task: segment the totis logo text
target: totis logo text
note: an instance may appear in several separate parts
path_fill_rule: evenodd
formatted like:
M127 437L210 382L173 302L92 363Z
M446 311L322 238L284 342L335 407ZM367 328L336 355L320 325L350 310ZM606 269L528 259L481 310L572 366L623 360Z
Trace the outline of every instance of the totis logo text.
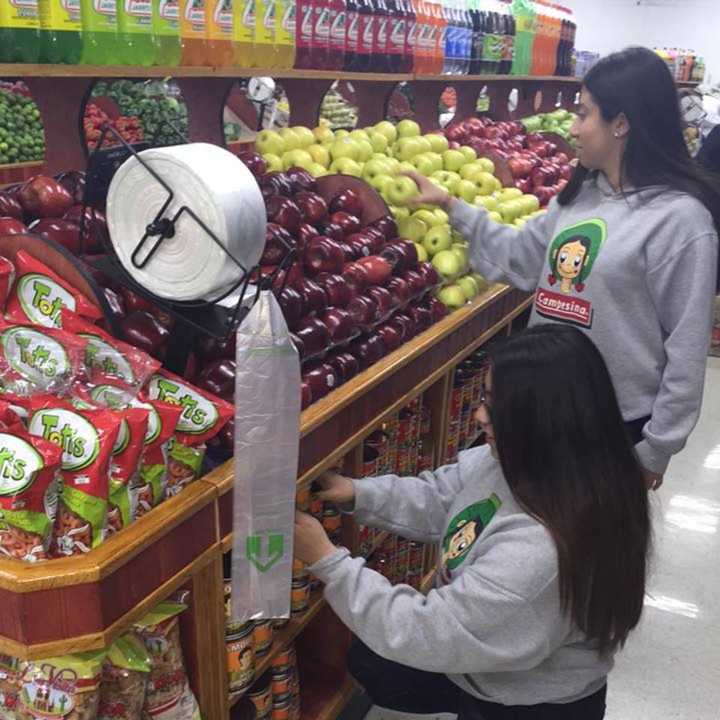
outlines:
M69 358L61 344L39 331L23 327L15 327L2 334L2 346L5 357L12 368L21 375L37 385L45 389L54 378L67 374L70 368Z
M0 436L0 495L14 495L22 491L32 483L36 474L44 467L43 459L37 451L28 443L22 439L3 432Z
M568 298L567 296L539 288L536 295L535 307L539 314L549 318L561 320L589 328L592 326L593 313L591 303L585 300L574 298Z
M61 309L65 307L74 312L76 305L74 296L51 279L41 274L30 273L23 276L18 282L18 297L25 314L32 322L47 327L59 327Z
M63 409L41 410L34 414L28 426L29 432L34 435L38 435L62 448L63 452L62 463L62 469L66 471L78 471L87 467L96 459L99 451L99 438L97 432L90 422L76 413Z
M183 412L177 427L180 432L191 434L199 434L203 433L214 425L218 418L218 414L213 403L190 388L181 384L156 375L150 382L149 387L150 397L165 402L183 407Z
M123 354L116 350L113 346L94 335L81 333L80 336L89 340L86 350L85 361L88 366L99 370L106 374L115 376L127 383L133 383L135 379L131 364L127 360Z

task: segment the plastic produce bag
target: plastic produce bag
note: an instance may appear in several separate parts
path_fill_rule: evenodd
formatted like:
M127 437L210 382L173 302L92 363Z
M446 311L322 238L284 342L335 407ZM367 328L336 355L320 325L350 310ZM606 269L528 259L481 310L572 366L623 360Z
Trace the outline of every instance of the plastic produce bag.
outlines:
M232 571L232 616L242 622L251 619L289 617L295 499L299 438L300 396L300 370L298 356L279 306L271 292L264 291L237 331L237 369L235 407L235 469Z

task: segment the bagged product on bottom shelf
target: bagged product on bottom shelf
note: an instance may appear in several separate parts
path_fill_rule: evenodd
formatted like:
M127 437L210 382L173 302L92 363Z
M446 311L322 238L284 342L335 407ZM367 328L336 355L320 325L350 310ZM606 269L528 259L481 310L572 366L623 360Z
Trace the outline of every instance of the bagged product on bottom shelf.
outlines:
M19 699L19 684L17 670L17 660L7 655L0 654L0 710L4 719L13 720Z
M57 480L61 463L62 451L56 444L28 434L19 423L0 433L0 555L29 562L35 562L48 559L57 504Z
M6 303L14 284L16 273L14 264L6 257L0 256L0 313L4 312Z
M199 709L195 698L189 685L184 663L180 638L179 615L187 608L183 604L172 602L162 602L136 625L136 629L150 655L152 667L149 676L141 720L201 720Z
M98 720L139 720L144 705L149 675L151 668L151 658L142 640L134 634L128 634L119 638L110 648L103 664L101 689L98 716Z

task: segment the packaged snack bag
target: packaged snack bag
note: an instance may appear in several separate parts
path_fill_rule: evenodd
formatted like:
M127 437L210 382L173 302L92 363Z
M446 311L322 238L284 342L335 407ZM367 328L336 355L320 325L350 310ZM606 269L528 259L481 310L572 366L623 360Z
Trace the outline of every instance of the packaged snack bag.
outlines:
M48 559L57 504L57 482L61 461L62 451L57 445L29 434L21 424L17 423L0 432L0 556L32 562Z
M178 620L178 615L186 609L185 605L172 602L163 602L137 624L136 629L150 654L152 664L142 716L142 720L201 720L197 702L189 686L182 653Z
M7 301L15 281L15 266L10 260L0 255L0 311L4 311Z
M19 697L18 660L7 655L0 654L0 716L4 719L15 720Z
M12 322L34 324L50 328L62 326L61 312L63 308L97 321L103 317L101 310L79 291L41 262L22 249L16 256L16 266L17 278L6 305L6 318Z
M189 483L199 477L205 450L205 442L219 433L233 415L234 409L233 405L194 386L162 368L150 380L147 387L148 397L181 406L182 414L175 432L175 439L169 450L168 485L168 496L176 494Z
M85 553L102 542L105 533L107 513L110 461L121 423L111 411L78 409L69 401L45 395L29 398L28 433L54 443L62 448L61 473L62 486L60 492L54 531L53 554L59 556Z
M12 325L0 320L0 392L22 395L48 393L61 395L66 393L77 376L82 373L86 345L87 341L63 330L51 329L29 325Z
M22 424L22 417L12 407L10 403L0 400L0 430L5 430L11 426L18 424Z
M130 633L121 637L113 643L103 664L98 720L136 720L140 718L145 699L147 684L151 667L151 658L141 639L136 634Z
M20 690L15 717L19 720L37 720L41 718L56 720L96 720L100 697L100 680L102 663L107 651L92 651L73 655L50 658L39 661L21 661L18 665Z

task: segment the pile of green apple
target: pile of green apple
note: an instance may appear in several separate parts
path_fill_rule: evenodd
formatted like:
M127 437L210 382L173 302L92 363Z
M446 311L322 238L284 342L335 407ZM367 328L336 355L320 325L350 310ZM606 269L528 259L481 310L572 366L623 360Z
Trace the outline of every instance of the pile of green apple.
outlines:
M570 131L576 116L571 112L564 109L559 109L549 113L542 113L524 118L520 121L525 127L528 133L553 132L559 135L572 144L574 144Z

